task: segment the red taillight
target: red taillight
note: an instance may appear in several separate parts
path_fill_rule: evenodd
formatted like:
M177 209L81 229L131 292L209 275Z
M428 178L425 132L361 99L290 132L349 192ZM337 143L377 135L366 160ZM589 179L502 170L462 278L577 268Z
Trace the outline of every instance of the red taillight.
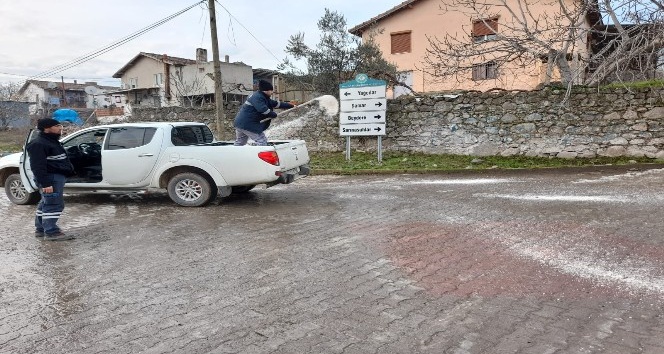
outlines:
M276 152L277 151L265 151L258 153L258 157L262 160L270 164L277 166L279 166L279 158Z

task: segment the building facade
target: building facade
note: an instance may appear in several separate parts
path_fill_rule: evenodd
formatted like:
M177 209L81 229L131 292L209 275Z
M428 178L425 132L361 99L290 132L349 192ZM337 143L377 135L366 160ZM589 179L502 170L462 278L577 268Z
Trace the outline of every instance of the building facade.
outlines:
M351 33L361 37L363 41L373 40L381 50L385 59L397 65L400 72L402 82L417 92L447 91L460 89L485 91L493 88L530 90L547 80L547 74L550 81L560 77L556 71L550 72L546 59L547 52L538 53L543 59L525 64L516 61L500 65L491 59L492 54L499 55L497 50L493 53L482 53L482 57L472 58L458 58L459 62L455 63L470 69L441 79L441 69L428 63L425 59L433 51L431 40L443 42L452 38L464 46L476 48L479 54L482 47L488 48L500 35L519 36L518 30L521 19L496 2L493 6L488 2L482 5L482 10L462 11L462 7L449 7L440 0L409 0L350 29ZM574 53L568 60L572 70L580 74L576 79L580 81L583 74L583 67L576 65L579 60L588 58L589 46L587 36L580 35L570 43L570 53ZM553 19L552 12L561 11L558 2L549 3L533 2L527 8L527 18ZM586 29L590 26L591 18L578 18L575 24ZM517 10L524 0L504 0L507 5ZM393 93L395 97L411 91L404 87L396 87ZM571 10L575 5L575 0L562 0ZM567 24L560 23L555 25L563 29ZM531 30L536 31L536 24L531 24Z

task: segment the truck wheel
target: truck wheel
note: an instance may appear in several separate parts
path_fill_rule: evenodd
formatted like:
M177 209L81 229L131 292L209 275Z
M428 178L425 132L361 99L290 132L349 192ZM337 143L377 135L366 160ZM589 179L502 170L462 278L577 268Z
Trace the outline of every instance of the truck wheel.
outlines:
M257 186L255 185L248 185L244 186L233 186L232 189L232 193L235 194L240 194L249 192L251 190Z
M208 179L198 174L188 172L178 174L171 178L168 184L168 193L171 199L176 203L182 206L191 207L197 207L206 205L216 197L216 186L212 186Z
M39 192L35 192L29 193L24 187L20 176L17 172L16 174L9 175L5 182L5 191L8 198L12 203L20 205L29 205L38 203L41 197Z

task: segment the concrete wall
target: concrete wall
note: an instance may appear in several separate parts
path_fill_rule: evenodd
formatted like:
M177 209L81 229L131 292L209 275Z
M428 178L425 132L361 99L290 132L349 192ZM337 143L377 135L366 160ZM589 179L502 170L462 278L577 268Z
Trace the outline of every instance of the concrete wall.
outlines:
M549 89L527 92L498 92L482 93L472 92L459 95L431 95L419 97L404 96L388 101L387 122L387 135L383 137L384 150L483 156L492 155L512 156L516 155L569 158L603 156L645 156L653 158L664 158L664 88L631 90L620 89L603 92L589 89L579 89L566 98L565 90ZM298 109L276 119L267 134L271 138L297 138L306 140L312 151L345 151L345 138L339 136L338 115L328 117L322 109L314 104L304 108ZM208 123L214 128L214 110L174 108L159 109L135 109L133 121L199 121ZM228 103L226 120L220 139L234 139L232 120L239 105ZM353 137L351 141L353 150L375 151L377 137Z

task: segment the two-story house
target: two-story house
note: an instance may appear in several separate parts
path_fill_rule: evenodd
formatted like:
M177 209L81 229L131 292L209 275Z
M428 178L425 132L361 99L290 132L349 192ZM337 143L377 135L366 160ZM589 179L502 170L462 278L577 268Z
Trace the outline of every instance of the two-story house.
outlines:
M362 37L362 41L373 40L381 50L385 59L397 65L403 82L418 92L445 91L459 89L487 90L492 88L513 89L533 89L546 80L546 75L553 76L545 58L547 53L543 51L541 60L535 60L527 64L517 62L507 63L502 67L490 59L493 52L485 53L474 62L464 63L465 67L473 69L451 78L441 79L436 67L429 65L425 59L431 48L430 39L444 40L451 36L468 46L481 46L494 40L509 27L513 30L517 14L510 12L507 6L495 6L491 7L490 3L477 4L477 8L481 8L486 15L478 17L479 11L463 11L458 7L447 7L447 3L440 0L408 0L350 29L349 33ZM579 65L575 67L578 58L587 58L589 54L589 38L583 34L572 40L569 62L572 69L583 72L583 68ZM526 10L532 18L546 18L555 11L561 12L558 2L545 3L533 1ZM596 11L587 11L584 18L580 15L576 26L588 28L600 20ZM505 0L506 4L514 9L519 9L519 3L524 4L523 0ZM410 92L402 87L395 87L394 96ZM577 0L561 0L572 9ZM537 32L539 23L530 23L532 32ZM559 23L560 28L565 28L565 23ZM466 57L457 60L468 60Z
M207 60L207 50L198 47L195 60L165 55L142 52L137 55L113 75L114 78L121 78L122 88L119 92L127 93L129 104L134 107L196 106L214 102L214 63ZM222 87L225 100L240 100L252 92L252 68L244 63L230 63L227 55L221 65Z
M100 85L96 82L90 82L78 83L75 79L73 83L64 82L33 80L27 80L15 95L17 100L32 103L30 110L30 114L35 114L53 111L55 109L64 107L71 108L82 108L93 109L115 107L123 107L125 102L123 95L109 93L118 90L118 87Z

